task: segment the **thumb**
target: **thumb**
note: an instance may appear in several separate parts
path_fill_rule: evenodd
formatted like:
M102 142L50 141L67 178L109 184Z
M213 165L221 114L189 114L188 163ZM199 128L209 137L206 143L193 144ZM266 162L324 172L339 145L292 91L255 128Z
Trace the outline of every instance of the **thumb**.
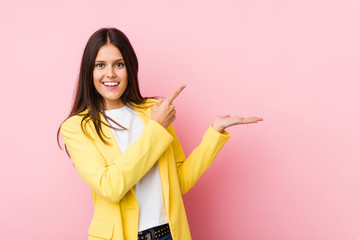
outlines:
M156 104L152 107L154 108L158 108L162 103L163 102L160 102Z

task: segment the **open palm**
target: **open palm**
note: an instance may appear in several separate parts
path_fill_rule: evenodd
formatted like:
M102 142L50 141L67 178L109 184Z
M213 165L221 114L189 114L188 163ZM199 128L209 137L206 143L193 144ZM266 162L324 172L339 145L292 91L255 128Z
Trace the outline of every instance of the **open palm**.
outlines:
M228 127L235 125L241 124L245 124L256 123L259 121L263 121L263 119L262 118L254 117L246 117L234 116L227 115L223 116L218 116L214 118L212 126L216 131L221 132Z

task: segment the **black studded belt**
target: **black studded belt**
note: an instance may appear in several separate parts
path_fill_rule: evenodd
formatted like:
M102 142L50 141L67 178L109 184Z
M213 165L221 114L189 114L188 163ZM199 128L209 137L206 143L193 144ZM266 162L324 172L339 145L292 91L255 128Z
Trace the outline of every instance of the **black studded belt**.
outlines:
M159 238L171 232L168 224L164 224L166 225L163 225L152 228L145 230L142 231L138 233L138 240L150 240L154 239Z

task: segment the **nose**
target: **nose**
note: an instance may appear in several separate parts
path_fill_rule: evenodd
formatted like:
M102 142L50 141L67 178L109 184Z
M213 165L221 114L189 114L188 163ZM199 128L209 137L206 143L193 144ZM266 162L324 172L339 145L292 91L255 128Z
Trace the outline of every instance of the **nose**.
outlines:
M114 78L115 76L115 75L114 71L112 67L109 67L107 71L107 78Z

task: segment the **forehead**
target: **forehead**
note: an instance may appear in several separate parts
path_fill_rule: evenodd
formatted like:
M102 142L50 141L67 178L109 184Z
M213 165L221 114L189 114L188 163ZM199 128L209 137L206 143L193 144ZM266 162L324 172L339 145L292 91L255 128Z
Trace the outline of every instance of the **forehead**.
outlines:
M115 45L111 44L105 44L107 45L103 45L99 50L96 57L96 60L103 60L120 59L120 58L122 59L123 57L121 53L117 47Z

